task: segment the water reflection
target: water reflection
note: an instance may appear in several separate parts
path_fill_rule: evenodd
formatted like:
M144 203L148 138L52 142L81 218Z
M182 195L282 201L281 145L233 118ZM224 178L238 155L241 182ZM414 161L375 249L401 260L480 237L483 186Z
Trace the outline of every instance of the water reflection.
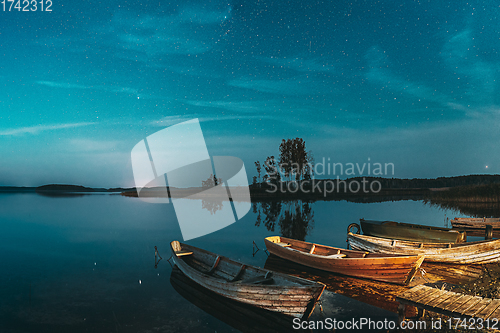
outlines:
M304 278L315 281L324 283L327 290L344 295L349 297L377 307L386 310L396 313L398 304L395 300L396 295L406 290L404 286L382 283L374 281L345 276L340 275L304 266L278 257L271 254L265 262L264 268L287 274Z
M300 240L305 240L305 238L314 227L314 212L312 208L312 203L308 201L297 200L293 201L275 201L253 202L253 210L257 215L255 226L259 227L262 223L266 227L268 231L274 232L277 224L282 236Z
M289 332L293 326L292 317L287 316L247 305L228 299L200 286L191 280L186 276L175 266L172 270L170 281L171 285L180 295L193 304L207 313L242 332Z
M442 201L431 199L429 201L423 201L432 207L438 207L444 210L454 210L459 213L467 216L478 217L500 217L500 203L482 202L452 202Z
M267 269L324 283L327 290L337 293L376 307L396 313L399 305L395 298L399 294L405 291L408 287L369 280L356 278L332 273L307 267L278 257L271 254L266 261L264 267ZM422 264L424 274L418 274L411 283L410 287L420 284L426 284L440 288L444 285L448 289L453 288L457 288L473 283L483 274L483 267L475 265L458 265L427 263ZM410 317L415 315L414 310L410 306L407 310L406 315Z
M203 199L202 202L202 208L208 210L212 215L216 213L218 210L222 210L223 206L223 202L222 200L214 199Z

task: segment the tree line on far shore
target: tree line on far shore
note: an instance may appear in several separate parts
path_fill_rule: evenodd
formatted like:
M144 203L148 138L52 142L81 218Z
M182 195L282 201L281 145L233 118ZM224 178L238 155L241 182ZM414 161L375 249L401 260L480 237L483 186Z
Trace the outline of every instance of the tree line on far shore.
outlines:
M301 138L296 138L292 139L283 139L280 144L278 149L279 153L277 157L273 156L268 156L262 164L259 160L254 162L258 175L253 177L253 187L260 187L264 184L294 181L299 183L303 180L309 180L314 177L314 156L311 150L307 151L305 141ZM470 175L450 177L440 177L432 179L422 178L405 179L397 178L389 178L368 176L362 177L369 181L378 181L384 189L418 189L441 188L464 186L473 186L495 184L500 184L500 175ZM353 181L361 177L348 178Z

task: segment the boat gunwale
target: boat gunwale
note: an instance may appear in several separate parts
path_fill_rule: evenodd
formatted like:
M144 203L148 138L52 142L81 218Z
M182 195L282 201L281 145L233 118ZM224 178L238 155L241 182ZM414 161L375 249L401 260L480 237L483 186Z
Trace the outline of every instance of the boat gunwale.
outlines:
M284 274L277 272L271 271L273 273L273 277L279 277L287 281L291 281L297 283L297 285L270 285L260 284L257 286L268 289L285 288L285 289L292 288L301 288L320 287L317 285L324 285L324 284L298 277ZM239 281L229 281L221 277L216 277L201 271L190 265L180 257L176 255L174 250L171 245L172 256L175 256L176 262L180 261L185 268L187 268L200 277L206 280L212 281L218 284L223 284L239 286L256 286L255 284L249 283L242 283L242 282L235 284ZM270 271L259 267L242 263L224 256L215 254L215 253L179 242L180 246L185 245L189 248L191 248L208 255L219 256L220 260L230 264L245 265L246 269L250 268L255 270L258 272L266 273Z
M422 242L402 240L396 240L388 238L372 236L355 234L349 232L347 236L351 235L355 237L368 238L378 239L384 242L397 242L397 245L401 245L412 249L416 246L420 246L420 244L424 244L424 247L418 249L437 249L446 250L455 248L466 247L473 247L477 245L480 245L497 242L500 243L500 239L484 240L476 241L472 242L454 243L449 243L427 242ZM404 243L413 243L411 246ZM372 243L381 244L378 242L374 242ZM370 242L372 241L366 240Z
M307 252L302 251L292 252L289 246L283 246L283 244L292 244L294 242L312 246L317 244L299 240L295 240L279 236L265 237L266 245L270 253L287 260L312 268L343 275L402 285L408 285L416 274L419 268L425 259L425 255L411 255L387 254L371 253L377 257L347 258L339 258L331 261L326 258L308 261ZM346 250L330 246L318 244L318 245L337 250L360 253L367 253L366 251L350 250ZM355 259L362 259L362 261L354 260ZM395 263L394 259L398 260Z
M447 243L461 243L466 242L467 236L467 231L450 228L417 224L387 220L367 220L363 218L359 219L360 225L360 230L362 230L364 235L383 238L420 242Z
M374 225L379 225L384 226L384 223L391 222L389 223L394 223L398 226L403 226L412 229L418 229L434 231L438 232L443 231L441 232L457 233L461 233L461 231L455 229L442 227L432 226L422 225L410 223L387 220L381 221L383 220L369 220L362 218L359 220ZM374 222L381 222L379 223L372 223ZM391 226L395 226L393 225L388 225Z
M288 250L292 250L302 255L309 256L326 260L337 260L348 261L352 260L381 259L408 259L411 257L418 257L425 256L422 254L416 255L397 254L391 255L393 254L376 253L359 250L353 250L343 249L336 247L314 243L303 241L296 240L284 237L278 236L271 236L264 238L267 240L284 249ZM294 242L301 242L299 243L314 245L318 248L325 248L339 250L346 252L363 253L372 256L368 257L364 257L352 258L348 257L338 258L330 258L327 256L316 254L312 254L296 249L288 248L276 243L268 239L273 237L280 237L280 239L284 239L291 240Z

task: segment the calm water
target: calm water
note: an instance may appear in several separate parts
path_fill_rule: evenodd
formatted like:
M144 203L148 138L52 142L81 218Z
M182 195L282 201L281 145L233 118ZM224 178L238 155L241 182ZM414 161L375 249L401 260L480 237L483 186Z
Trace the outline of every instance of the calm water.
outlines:
M232 332L237 330L189 302L174 289L170 281L172 268L169 264L169 242L174 239L183 240L171 205L150 204L117 195L90 195L75 197L47 197L34 194L0 194L0 332ZM256 226L259 212L251 212L240 221L218 232L190 241L190 244L254 265L263 266L266 261L263 238L275 234L281 234L282 227L287 235L305 235L306 240L346 248L346 226L362 217L369 219L386 219L440 226L444 226L444 216L455 217L453 212L430 207L418 201L406 201L362 204L343 202L319 202L311 204L308 222L266 221L264 207L260 207L260 225ZM371 315L376 317L396 319L396 314L330 292L324 306L324 313L348 318ZM155 245L163 258L155 269ZM253 256L252 240L262 249ZM280 209L290 208L291 204L284 204Z

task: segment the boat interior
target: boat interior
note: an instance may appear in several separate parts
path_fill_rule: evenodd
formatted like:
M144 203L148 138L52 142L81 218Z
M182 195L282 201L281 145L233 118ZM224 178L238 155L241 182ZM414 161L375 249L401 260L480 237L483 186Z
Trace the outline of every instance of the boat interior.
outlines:
M291 250L317 257L323 257L326 259L340 259L344 258L348 259L361 258L370 258L393 257L398 255L391 254L373 253L362 251L344 249L295 240L277 236L267 237L266 239L276 244Z
M201 249L194 248L186 244L174 241L172 245L178 260L182 260L192 268L201 273L227 282L231 282L241 284L280 285L312 285L313 283L309 281L294 277L286 277L280 274L275 274L271 271L252 266L246 265Z

